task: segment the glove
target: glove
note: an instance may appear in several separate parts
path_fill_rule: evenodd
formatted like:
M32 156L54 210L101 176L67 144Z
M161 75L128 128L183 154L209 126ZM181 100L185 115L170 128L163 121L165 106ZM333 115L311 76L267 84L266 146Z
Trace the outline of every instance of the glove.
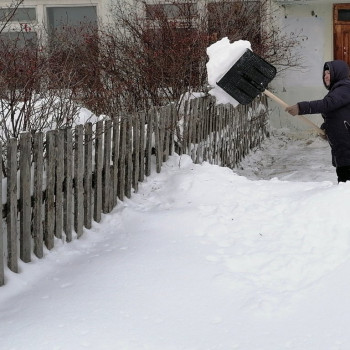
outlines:
M295 104L297 105L289 106L284 110L293 116L298 115L299 113L299 108L298 104Z

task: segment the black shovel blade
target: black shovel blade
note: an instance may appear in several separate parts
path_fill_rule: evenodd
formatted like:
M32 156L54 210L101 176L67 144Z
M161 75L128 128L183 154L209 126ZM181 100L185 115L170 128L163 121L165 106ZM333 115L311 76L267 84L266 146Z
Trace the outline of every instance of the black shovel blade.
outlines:
M276 68L262 58L251 51L248 48L243 55L238 60L216 84L241 104L245 105L250 103L258 95L265 90L268 84L276 75Z

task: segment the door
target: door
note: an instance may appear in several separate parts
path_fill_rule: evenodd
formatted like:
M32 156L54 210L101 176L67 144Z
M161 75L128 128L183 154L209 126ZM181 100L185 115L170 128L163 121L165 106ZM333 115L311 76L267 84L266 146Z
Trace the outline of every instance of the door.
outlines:
M350 4L334 4L333 9L334 38L334 59L338 59L346 61L350 66Z

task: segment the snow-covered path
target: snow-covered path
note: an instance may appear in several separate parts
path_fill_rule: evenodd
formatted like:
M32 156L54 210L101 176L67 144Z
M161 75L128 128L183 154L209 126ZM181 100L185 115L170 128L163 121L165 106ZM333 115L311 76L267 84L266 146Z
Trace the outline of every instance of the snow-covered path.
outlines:
M277 131L272 133L272 137L265 139L263 145L248 155L235 170L235 172L248 178L254 180L264 179L268 180L276 177L281 180L296 181L328 181L337 182L335 170L331 163L331 155L330 148L327 141L319 137L315 137L295 139L291 136L288 136L288 130L284 131Z
M116 350L258 350L320 350L347 349L350 345L348 326L350 319L350 284L347 280L350 273L350 222L347 218L350 193L350 184L336 184L334 170L329 164L329 147L322 141L316 140L312 142L288 140L282 135L266 140L264 152L256 151L242 163L239 173L245 172L246 177L235 174L231 170L207 164L194 165L188 156L173 156L164 166L161 174L153 174L141 185L138 193L118 205L111 215L104 215L101 224L97 224L80 239L69 243L57 242L55 249L46 253L45 259L22 265L19 276L6 270L7 284L0 291L0 350L76 350L83 349ZM256 179L256 168L265 180Z

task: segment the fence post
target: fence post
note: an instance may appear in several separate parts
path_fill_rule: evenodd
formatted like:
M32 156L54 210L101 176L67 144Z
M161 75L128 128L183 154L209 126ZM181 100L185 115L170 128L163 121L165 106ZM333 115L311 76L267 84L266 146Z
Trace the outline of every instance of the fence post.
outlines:
M160 163L160 172L162 163L166 161L165 153L166 153L165 147L166 133L166 127L168 116L168 106L166 106L159 109L159 138L160 155L159 159L160 159L159 165Z
M203 159L203 139L202 135L204 119L202 114L203 112L203 99L199 99L198 101L196 126L197 124L195 136L197 147L195 158L195 163L201 163Z
M175 106L173 103L171 106L170 114L171 112L170 119L170 125L169 144L169 156L173 155L174 151L174 145L176 125L176 119L177 115Z
M197 104L196 99L191 99L189 105L189 111L188 118L187 133L188 131L187 138L187 154L193 159L192 151L192 147L194 146L195 141L193 141L193 130L195 126L194 122L196 117L195 114L196 106Z
M83 202L84 190L83 185L84 171L84 167L83 160L84 162L83 145L83 125L77 125L75 128L75 136L74 159L74 228L78 238L83 234L83 225L84 211Z
M28 132L20 134L20 140L19 144L20 152L19 164L20 170L20 256L21 260L27 263L31 261L31 190L30 186L31 182L31 173L30 169L31 165L31 134Z
M155 148L156 152L156 172L160 174L162 162L163 147L162 146L161 133L160 128L161 130L161 122L162 116L160 116L158 112L155 108L153 109L154 117L153 115L154 127Z
M2 211L3 207L2 200L2 161L0 161L0 185L1 183L0 190L0 211L1 215L0 228L0 286L4 285L4 244L3 225L3 220ZM0 155L2 155L2 145L0 141Z
M97 223L101 221L102 201L102 177L103 157L102 150L103 152L102 146L103 147L102 143L103 131L103 121L99 121L96 123L95 144L95 155L94 188L94 219Z
M33 150L34 172L34 190L33 194L34 198L33 215L33 227L34 249L34 254L39 258L43 258L43 236L42 213L43 191L43 132L39 132L34 135Z
M148 176L151 174L151 161L152 145L153 125L153 109L148 112L147 124L147 128L146 145L146 150L145 154L146 160L145 171L145 175Z
M139 181L142 182L144 181L145 171L145 114L143 113L139 113L138 115L139 119L140 133L139 132L140 137L139 146Z
M117 205L118 189L118 171L119 149L119 117L114 117L113 120L113 128L112 126L113 132L112 153L112 161L113 165L112 170L112 186L113 184L112 193L112 207L115 207Z
M18 272L18 268L17 241L17 139L11 138L7 144L7 218L7 245L8 257L7 262L10 270L16 273Z
M85 124L85 136L84 143L85 141L84 150L84 226L89 230L92 226L92 123L88 122L90 123Z
M182 140L180 139L181 144L180 149L181 147L181 155L184 154L189 154L187 153L188 145L188 130L190 114L190 105L188 100L186 100L184 104L183 124ZM180 133L178 136L178 140L180 137Z
M65 156L64 161L65 185L64 190L64 197L63 220L63 229L65 233L67 242L72 242L72 160L73 156L72 137L72 131L70 127L65 130L65 143L64 152Z
M63 193L64 171L64 143L65 131L62 129L57 131L56 138L56 174L55 189L56 187L55 196L55 221L54 234L57 238L61 239L63 230Z
M202 155L203 157L202 161L207 161L207 149L208 145L209 129L208 113L209 105L209 100L207 97L203 102L203 109L201 118L203 119L202 137L203 141Z
M111 147L111 140L112 124L111 120L106 120L104 123L104 142L103 165L103 170L102 175L103 173L102 190L102 209L103 213L109 213L111 210L110 205L111 185L110 181Z
M127 125L126 118L122 117L121 121L120 140L120 153L118 165L119 169L118 174L118 195L119 199L123 201L125 192L125 173L126 167L125 163L126 155L126 129Z
M140 148L140 129L138 115L136 112L133 116L133 133L132 131L133 139L133 163L132 184L135 192L139 191L138 190L138 186L140 170L139 171L140 161L140 154L139 156Z
M207 155L209 163L212 164L213 162L213 153L214 133L214 121L216 110L215 104L210 104L210 108L208 112L208 126L209 130L208 145L208 155Z
M44 239L46 247L50 250L54 247L54 241L55 207L55 170L56 161L55 142L56 130L51 130L46 133L46 187L45 210L45 216Z
M132 171L133 167L132 158L133 148L132 137L133 139L132 130L132 120L133 118L131 112L127 117L126 139L126 164L125 185L125 193L126 197L130 198L131 196L132 180Z
M229 141L229 143L227 151L227 157L228 167L232 168L234 165L233 163L232 152L233 154L232 149L233 142L232 137L233 139L232 132L232 108L231 105L228 111L228 128L227 137Z
M222 105L221 105L216 108L215 121L215 152L214 154L215 164L219 165L220 163L219 151L220 149L220 118L222 109Z
M164 117L163 126L163 138L162 142L163 146L163 156L162 158L164 163L168 160L169 156L169 142L170 138L171 118L171 104L170 106L166 106L164 110L164 114L163 119Z

